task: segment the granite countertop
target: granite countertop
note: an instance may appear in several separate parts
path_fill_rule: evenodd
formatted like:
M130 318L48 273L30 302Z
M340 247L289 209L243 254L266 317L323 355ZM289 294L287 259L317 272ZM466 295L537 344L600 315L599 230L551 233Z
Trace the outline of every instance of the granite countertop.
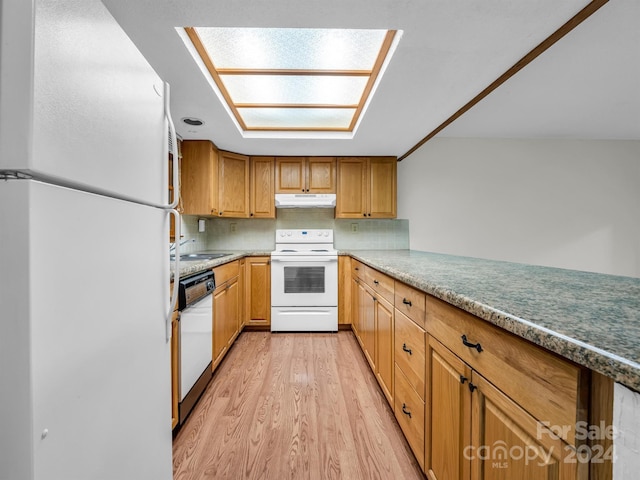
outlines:
M578 271L408 250L363 251L343 252L389 275L579 364L601 373L635 390L640 392L640 279Z
M220 265L249 256L270 256L272 251L248 251L226 250L222 251L214 250L199 251L198 253L224 253L229 255L209 260L198 260L180 261L180 271L179 278L183 278L203 271L208 270ZM175 274L175 266L173 262L171 262L171 269L170 278L173 282Z

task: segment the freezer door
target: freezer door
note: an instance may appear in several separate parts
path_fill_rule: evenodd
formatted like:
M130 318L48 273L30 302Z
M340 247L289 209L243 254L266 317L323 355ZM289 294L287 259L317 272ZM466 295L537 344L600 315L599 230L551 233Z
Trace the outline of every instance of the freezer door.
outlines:
M2 226L0 259L2 266L0 301L3 307L2 353L3 407L0 411L0 478L20 478L40 480L70 478L171 480L172 472L170 346L165 337L165 318L169 301L169 267L167 253L168 217L162 210L37 182L14 180L0 183L0 219ZM4 470L21 474L3 476ZM4 402L5 392L10 393L9 402ZM5 311L11 315L5 323Z
M1 155L0 169L31 170L35 175L53 177L57 183L75 182L91 190L104 190L113 194L139 198L145 202L164 203L167 197L167 128L164 116L163 83L139 51L99 0L36 0L35 5L35 33L31 52L28 43L2 41L2 79L11 76L16 84L21 74L23 86L32 85L32 116L25 117L24 111L29 109L28 95L19 89L20 98L2 104L2 120L21 122L11 127L16 135L5 140L17 143L13 155ZM9 0L2 5L2 27L12 22L12 16L24 23L25 8L17 5L31 2ZM31 140L23 138L31 132ZM5 67L17 70L4 72ZM13 57L22 60L10 62Z

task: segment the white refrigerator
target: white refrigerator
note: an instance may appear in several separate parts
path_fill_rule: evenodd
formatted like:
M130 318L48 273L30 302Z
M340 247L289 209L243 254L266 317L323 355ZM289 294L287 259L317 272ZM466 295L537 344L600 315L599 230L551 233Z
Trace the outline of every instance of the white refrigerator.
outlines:
M0 368L0 480L168 480L172 478L170 343L167 337L169 302L167 129L169 125L166 87L99 0L0 0Z

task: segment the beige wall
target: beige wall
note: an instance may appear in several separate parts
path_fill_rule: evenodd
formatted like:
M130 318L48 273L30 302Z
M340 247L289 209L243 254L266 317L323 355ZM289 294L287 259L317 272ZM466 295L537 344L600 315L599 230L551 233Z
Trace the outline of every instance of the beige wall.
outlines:
M398 165L398 218L409 219L411 248L422 250L640 277L640 141L526 140L434 138Z

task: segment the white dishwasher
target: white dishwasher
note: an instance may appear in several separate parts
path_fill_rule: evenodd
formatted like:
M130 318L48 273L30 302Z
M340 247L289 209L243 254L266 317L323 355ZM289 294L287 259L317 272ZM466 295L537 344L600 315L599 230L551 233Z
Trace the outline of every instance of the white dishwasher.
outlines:
M211 379L213 314L213 291L215 287L215 279L212 270L185 278L179 282L179 362L180 388L179 423L182 424L196 403Z

